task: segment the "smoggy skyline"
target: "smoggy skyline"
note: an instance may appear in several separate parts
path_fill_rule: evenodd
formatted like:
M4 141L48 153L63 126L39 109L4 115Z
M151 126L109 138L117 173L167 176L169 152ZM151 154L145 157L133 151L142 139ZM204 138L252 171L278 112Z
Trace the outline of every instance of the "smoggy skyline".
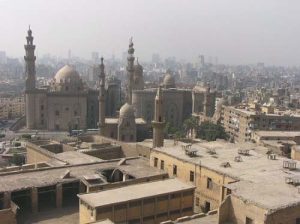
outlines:
M142 60L150 60L153 53L159 53L163 58L171 56L188 61L194 61L199 54L209 56L218 57L219 63L230 64L251 64L259 62L264 62L269 65L300 65L300 15L297 11L300 7L300 2L296 0L260 0L226 0L222 1L212 0L154 0L150 1L144 0L58 0L45 1L33 0L0 0L0 17L1 23L0 50L6 51L8 56L19 57L23 56L26 32L30 23L32 28L38 56L48 53L62 57L66 57L70 48L73 55L90 59L92 51L96 51L108 58L113 54L118 58L128 47L128 40L132 35L136 51L135 55Z

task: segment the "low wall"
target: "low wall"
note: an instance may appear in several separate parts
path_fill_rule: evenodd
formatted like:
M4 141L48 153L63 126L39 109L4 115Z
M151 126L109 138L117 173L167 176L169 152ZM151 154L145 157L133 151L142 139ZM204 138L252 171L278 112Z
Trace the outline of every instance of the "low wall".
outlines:
M124 155L124 157L131 157L142 156L148 158L150 158L150 148L141 146L142 145L138 145L138 143L126 142L119 141L115 139L113 139L106 137L98 135L82 135L84 136L80 136L81 141L88 142L107 143L115 144L116 145L120 145Z
M7 224L17 224L16 217L16 211L15 211L11 208L7 209L0 210L0 223Z

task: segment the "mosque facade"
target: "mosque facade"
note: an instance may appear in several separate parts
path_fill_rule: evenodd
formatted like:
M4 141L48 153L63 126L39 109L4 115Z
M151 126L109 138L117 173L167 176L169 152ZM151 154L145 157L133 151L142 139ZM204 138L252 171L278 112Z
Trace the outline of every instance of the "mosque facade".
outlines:
M44 88L36 88L36 79L35 62L36 58L34 53L35 47L33 40L32 32L29 28L25 50L26 54L24 58L26 66L25 74L26 74L25 92L26 110L26 129L57 131L67 131L75 129L80 129L93 128L97 127L98 117L97 119L98 109L98 92L88 88L81 78L78 72L71 65L66 65L57 72L50 84L50 85Z
M126 68L127 72L126 101L120 109L118 114L118 104L120 104L121 95L120 84L116 79L111 78L107 79L105 73L105 69L103 58L101 58L101 64L94 68L99 78L98 90L88 88L78 72L71 65L66 65L57 72L49 86L41 88L36 88L35 53L34 55L35 47L33 40L32 32L29 28L25 47L26 81L25 93L26 113L26 125L27 129L39 130L58 131L83 130L91 128L99 128L99 134L122 141L133 142L142 140L151 136L151 130L155 125L155 131L157 145L161 145L161 140L164 134L162 128L167 123L174 127L180 127L185 119L189 117L194 113L204 113L210 116L214 111L214 96L208 91L197 88L191 89L181 89L176 87L176 83L173 76L167 73L158 88L145 88L143 74L143 68L135 58L134 55L135 50L132 40L130 40ZM164 102L163 109L156 104ZM163 121L159 119L163 117Z

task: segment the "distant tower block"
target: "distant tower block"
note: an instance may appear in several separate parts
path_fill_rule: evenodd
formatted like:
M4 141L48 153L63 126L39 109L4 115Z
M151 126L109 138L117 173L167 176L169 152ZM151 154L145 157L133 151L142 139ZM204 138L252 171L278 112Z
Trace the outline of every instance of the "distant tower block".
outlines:
M33 45L33 39L31 28L30 30L30 26L28 32L28 36L26 37L27 43L24 47L25 49L25 54L24 58L25 62L25 67L26 65L25 72L26 79L25 86L25 99L26 127L29 129L33 129L35 126L35 99L36 79L36 75L35 62L36 58L34 53L35 49L35 45Z
M164 117L163 106L162 91L160 86L157 91L157 94L155 98L155 107L154 120L152 121L153 131L153 147L162 147L164 143L164 128L165 124Z
M104 69L105 67L103 61L104 60L102 56L101 58L100 70L99 79L99 120L98 124L100 133L100 135L105 135L105 74Z

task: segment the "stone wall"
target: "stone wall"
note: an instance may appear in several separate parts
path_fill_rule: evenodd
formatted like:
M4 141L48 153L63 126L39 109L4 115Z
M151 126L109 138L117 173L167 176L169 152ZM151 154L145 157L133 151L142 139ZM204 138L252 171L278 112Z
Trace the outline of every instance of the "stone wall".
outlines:
M211 170L205 167L195 164L189 163L185 161L172 157L164 153L155 150L151 152L150 159L150 166L155 167L155 161L157 158L157 168L161 168L162 160L164 164L164 170L168 172L169 176L177 177L185 182L194 184L196 186L195 195L195 212L200 212L204 211L207 203L211 204L210 205L210 210L214 210L217 209L224 198L224 189L223 185L227 184L235 180L225 175ZM176 165L177 173L173 175L173 169ZM191 174L193 174L193 179L191 179ZM210 183L208 188L208 182Z
M26 146L27 154L27 163L31 164L43 162L46 162L50 160L54 157L52 152L46 153L42 152L31 147Z
M242 224L246 223L246 219L251 220L256 224L275 224L275 222L266 222L266 217L267 213L266 209L264 209L255 204L246 201L233 195L230 195L220 207L219 210L219 224L231 223L234 224ZM276 224L282 223L289 224L283 219L282 218L280 222L276 222Z
M289 224L295 224L297 219L300 220L300 205L296 205L292 206L291 204L291 207L288 207L280 209L280 210L273 213L267 215L266 224L282 224L280 223Z
M81 141L86 142L105 143L109 143L113 145L117 145L121 146L122 153L124 157L131 157L142 156L148 158L150 158L150 154L151 148L140 145L139 145L136 143L132 143L124 142L109 138L98 135L85 135L87 136L82 136L80 137Z

